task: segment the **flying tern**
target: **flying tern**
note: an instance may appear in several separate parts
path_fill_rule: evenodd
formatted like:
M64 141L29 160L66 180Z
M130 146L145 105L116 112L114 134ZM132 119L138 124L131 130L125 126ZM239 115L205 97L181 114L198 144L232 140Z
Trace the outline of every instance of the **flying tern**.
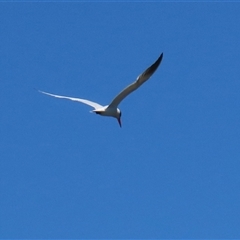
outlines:
M69 97L65 96L57 95L39 90L37 90L41 93L57 98L68 99L74 101L83 103L88 105L94 108L93 112L102 116L108 116L113 117L117 119L120 126L121 128L121 112L118 106L122 100L126 97L131 93L140 87L143 83L147 81L157 69L159 66L161 62L163 57L163 52L156 61L148 68L141 74L139 75L135 81L120 92L112 101L109 105L103 106L97 103L84 99L77 98L73 97Z

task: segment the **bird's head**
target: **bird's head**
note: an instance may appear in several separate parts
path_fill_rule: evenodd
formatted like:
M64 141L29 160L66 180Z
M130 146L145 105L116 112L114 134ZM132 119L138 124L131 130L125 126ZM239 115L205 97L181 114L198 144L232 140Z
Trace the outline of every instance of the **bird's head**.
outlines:
M117 117L116 117L121 128L121 116L122 114L120 110L118 108L117 111Z

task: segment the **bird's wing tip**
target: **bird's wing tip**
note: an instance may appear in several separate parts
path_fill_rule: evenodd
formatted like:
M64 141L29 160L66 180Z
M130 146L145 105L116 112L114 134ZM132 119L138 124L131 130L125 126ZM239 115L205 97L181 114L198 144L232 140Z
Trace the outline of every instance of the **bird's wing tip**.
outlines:
M159 58L161 61L163 57L163 52L162 52Z
M38 92L42 93L44 92L34 87L33 89Z

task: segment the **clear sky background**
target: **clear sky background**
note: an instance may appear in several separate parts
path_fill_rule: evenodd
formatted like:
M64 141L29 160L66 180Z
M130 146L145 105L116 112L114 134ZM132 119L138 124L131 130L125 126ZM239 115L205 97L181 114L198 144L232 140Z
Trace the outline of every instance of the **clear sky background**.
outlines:
M140 3L80 3L5 3L0 4L0 160L0 238L240 238L240 24L240 3L170 3L164 2ZM122 111L122 129L115 119L89 113L91 107L80 103L54 98L38 93L34 88L57 94L88 99L106 105L126 86L135 80L137 76L155 61L163 51L164 55L161 65L149 81L125 99L119 106Z

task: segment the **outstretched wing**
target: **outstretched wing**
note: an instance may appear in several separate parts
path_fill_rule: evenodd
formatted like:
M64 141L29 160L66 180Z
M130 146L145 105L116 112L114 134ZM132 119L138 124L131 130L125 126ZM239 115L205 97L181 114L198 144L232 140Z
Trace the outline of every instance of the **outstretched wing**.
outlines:
M93 107L95 110L99 108L102 108L103 106L99 104L88 100L77 98L70 97L58 95L53 94L38 90L41 93L54 97L59 98L66 99L74 101L83 103Z
M109 105L109 107L117 107L122 100L132 92L136 90L138 88L146 81L149 79L159 66L161 62L163 57L163 53L162 53L155 63L154 63L147 69L141 74L137 77L136 81L131 84L128 86L117 95Z

